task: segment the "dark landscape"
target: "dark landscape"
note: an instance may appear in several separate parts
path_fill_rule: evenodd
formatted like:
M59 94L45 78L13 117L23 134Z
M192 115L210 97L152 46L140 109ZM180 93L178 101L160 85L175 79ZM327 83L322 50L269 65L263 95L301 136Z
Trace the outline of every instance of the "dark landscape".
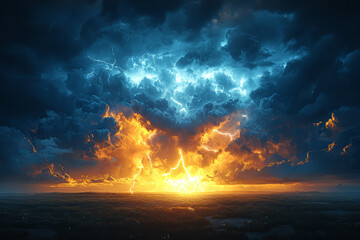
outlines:
M360 194L342 193L313 193L249 194L221 194L217 193L197 194L170 194L138 193L133 195L127 194L105 193L74 193L22 194L0 194L0 239L360 239Z

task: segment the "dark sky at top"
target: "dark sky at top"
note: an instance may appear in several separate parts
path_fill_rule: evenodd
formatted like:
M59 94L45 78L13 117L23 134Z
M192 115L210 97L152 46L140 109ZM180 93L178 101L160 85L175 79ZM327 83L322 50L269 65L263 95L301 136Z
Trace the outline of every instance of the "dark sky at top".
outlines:
M270 142L277 144L285 142L292 148L290 152L278 150L260 161L268 163L286 161L258 171L251 169L237 173L225 181L229 183L250 182L268 183L277 182L304 182L325 179L337 179L342 182L359 183L360 177L360 18L358 1L290 1L286 0L264 1L219 1L215 0L191 1L148 0L100 1L91 0L25 1L12 0L0 2L0 92L1 115L0 120L0 183L58 182L64 180L49 173L48 166L54 164L74 176L92 172L96 167L98 176L106 174L108 165L94 156L94 146L83 141L91 132L94 136L93 142L102 145L119 130L113 118L101 118L107 108L129 115L138 113L150 122L152 126L171 136L179 136L179 146L186 151L195 135L202 131L202 126L219 123L225 117L238 112L246 116L241 121L242 135L230 143L225 150L234 155L257 159L253 146L268 151ZM35 154L28 138L37 150Z

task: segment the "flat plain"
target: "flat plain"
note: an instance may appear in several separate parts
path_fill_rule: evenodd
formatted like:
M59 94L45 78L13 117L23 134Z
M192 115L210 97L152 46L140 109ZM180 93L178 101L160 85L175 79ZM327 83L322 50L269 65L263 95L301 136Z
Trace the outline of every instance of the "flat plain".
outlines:
M132 194L120 193L57 193L35 194L0 194L0 239L163 239L282 239L360 239L360 194L350 193L329 193L309 192L307 193L237 194L229 193L176 194L138 193Z

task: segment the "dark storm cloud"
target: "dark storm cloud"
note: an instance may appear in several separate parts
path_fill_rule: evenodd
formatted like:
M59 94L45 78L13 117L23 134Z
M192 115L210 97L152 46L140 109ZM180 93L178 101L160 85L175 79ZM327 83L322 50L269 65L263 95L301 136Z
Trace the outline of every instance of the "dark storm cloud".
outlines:
M1 63L1 109L6 118L1 118L1 124L6 125L16 124L16 127L23 128L22 123L32 120L36 121L40 117L44 115L46 110L53 109L57 111L66 112L71 109L71 96L64 94L54 81L44 79L43 73L49 70L64 67L65 63L75 56L86 46L78 38L82 23L97 12L95 3L91 1L87 2L77 2L73 9L70 3L61 1L53 2L37 1L33 2L23 1L2 1L1 6L1 30L3 36L0 41L1 47L0 59Z
M113 118L102 118L109 105L111 109L126 109L126 114L139 113L155 127L182 137L183 143L207 124L217 125L226 115L245 110L249 119L240 125L248 130L226 150L237 154L245 154L255 162L254 143L258 148L269 150L269 141L277 145L285 140L289 142L292 152L280 151L267 155L266 165L286 159L286 163L271 165L262 171L242 172L232 180L244 177L277 177L285 181L300 180L307 176L335 175L339 177L354 177L359 170L359 114L360 100L359 93L360 33L356 27L360 21L358 13L359 5L356 1L337 3L325 1L195 1L88 1L5 1L0 4L1 38L0 63L1 147L1 167L4 179L17 172L14 176L32 175L24 170L36 165L61 164L70 169L95 164L94 154L95 146L108 146L120 140L113 137L119 127ZM333 112L337 121L333 129L325 126ZM31 146L26 139L30 139L35 148L39 148L37 155L32 152ZM52 168L41 167L45 171L36 174L52 177L47 171ZM335 147L327 152L328 145L335 142ZM85 155L93 159L87 162L81 158ZM242 77L247 80L242 86L239 82ZM307 158L306 164L296 165ZM319 126L312 125L321 121Z
M332 175L355 179L359 160L348 152L344 152L343 148L347 146L359 136L358 111L360 100L357 90L359 83L355 76L358 76L358 71L349 66L357 58L359 46L352 40L359 37L357 30L348 27L353 22L359 22L359 18L352 10L348 11L342 6L336 10L330 3L319 13L313 10L320 6L316 5L309 9L304 5L295 11L294 19L284 33L286 41L293 42L291 48L305 47L309 53L301 58L288 62L283 71L275 71L271 74L265 75L260 82L261 86L249 95L257 106L257 111L262 111L253 115L260 121L264 119L275 119L271 121L262 121L259 127L262 132L260 136L266 135L266 138L278 139L282 137L292 140L292 143L297 150L297 155L301 160L301 154L308 152L308 165L301 168L295 166L296 171L289 170L289 174L284 174L287 178L291 177L299 179L302 175L313 176ZM331 130L325 127L325 122L330 118L332 112L337 116L336 129ZM311 122L319 122L324 121L321 129L311 129ZM336 146L329 152L327 145L334 142ZM275 168L283 168L285 173L287 169L276 165ZM324 10L329 11L330 16L326 15ZM270 168L265 170L271 172ZM354 33L354 37L349 36Z
M176 66L180 68L183 68L188 66L192 64L201 65L215 66L220 64L220 60L221 55L215 50L214 51L214 46L208 46L207 49L199 49L192 51L190 51L187 53L177 61Z
M179 9L183 5L185 1L181 0L177 1L155 0L150 2L145 0L126 0L124 1L103 1L101 15L105 16L110 21L116 21L120 18L132 22L136 22L139 17L149 17L153 24L158 24L164 21L167 13Z
M270 56L270 53L266 52L266 50L261 49L261 45L259 40L247 34L241 33L239 29L234 29L236 30L228 31L227 34L228 43L225 48L235 60L240 60L246 63L247 66L253 66L267 64L272 64L265 61L266 58Z
M1 173L1 177L0 181L11 181L20 182L25 181L64 182L64 178L55 176L49 172L49 166L54 167L54 161L58 165L58 161L60 156L66 153L70 153L71 149L60 148L57 143L59 139L53 138L31 141L31 138L26 138L20 131L13 128L5 127L0 127L1 151L0 159Z

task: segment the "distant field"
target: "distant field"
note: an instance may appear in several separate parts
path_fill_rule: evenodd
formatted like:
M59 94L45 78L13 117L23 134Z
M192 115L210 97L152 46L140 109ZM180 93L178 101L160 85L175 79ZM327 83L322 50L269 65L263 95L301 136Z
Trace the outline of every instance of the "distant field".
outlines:
M20 194L0 194L0 239L175 239L324 239L360 239L360 194L303 193L283 194L204 194L190 195L137 193L133 195L127 194L99 193L80 193L76 194L53 193L49 194Z

